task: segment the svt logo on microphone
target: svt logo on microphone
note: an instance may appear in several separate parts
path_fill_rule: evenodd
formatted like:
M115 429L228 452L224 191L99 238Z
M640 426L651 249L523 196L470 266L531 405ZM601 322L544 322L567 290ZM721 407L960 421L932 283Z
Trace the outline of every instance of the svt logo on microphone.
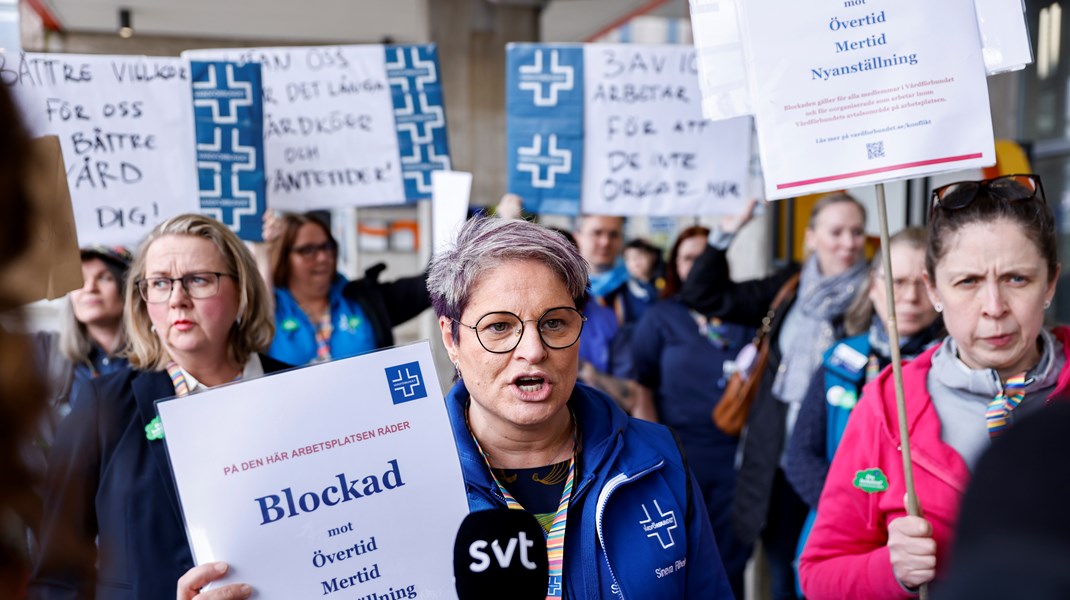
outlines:
M503 569L509 568L513 563L513 557L519 545L519 562L526 570L536 570L539 565L531 560L528 553L533 546L535 542L527 537L526 532L520 531L517 537L509 538L505 548L503 549L499 540L495 539L490 543L484 540L478 540L471 543L469 547L469 555L475 560L469 564L469 569L473 572L482 572L487 570L491 564L490 556L485 549L489 546L499 567Z
M470 513L460 525L455 542L453 568L459 600L501 600L504 590L508 590L508 600L545 600L550 589L548 556L544 530L535 517L525 511L502 508Z

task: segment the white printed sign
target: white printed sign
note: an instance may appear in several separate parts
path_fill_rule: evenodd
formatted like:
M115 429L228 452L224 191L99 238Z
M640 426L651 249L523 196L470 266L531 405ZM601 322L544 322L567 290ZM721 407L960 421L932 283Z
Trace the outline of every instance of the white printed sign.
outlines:
M585 92L584 119L585 139L582 194L585 213L660 216L710 214L731 214L738 210L739 202L748 199L748 167L750 159L751 119L740 118L715 124L702 118L695 49L686 45L656 46L623 44L619 45L590 45L585 48Z
M222 582L243 581L265 598L310 598L326 596L344 598L440 598L453 596L452 549L457 530L468 510L461 470L428 343L424 342L290 371L157 403L195 562L228 561L234 573Z
M395 204L407 201L391 87L393 79L388 77L387 50L381 45L351 46L291 47L188 51L182 56L200 60L256 61L262 65L264 104L264 140L268 205L275 210L298 211L349 206ZM425 120L408 126L421 135L431 136L433 122ZM444 112L437 106L440 130L445 131ZM431 63L429 81L437 81L437 68ZM424 108L426 102L408 112ZM429 114L437 107L426 106ZM426 192L430 195L429 180Z
M198 210L193 117L188 71L183 61L172 58L21 53L0 55L0 82L11 87L32 136L58 135L65 161L79 244L137 244L156 224L171 215Z
M805 3L786 3L779 0L748 0L744 8L747 52L753 63L751 84L755 107L767 198L775 199L994 164L995 156L984 64L977 29L970 27L947 27L948 23L975 23L973 0L943 0L937 4L926 0L873 1L817 0Z
M726 119L755 113L747 82L747 58L742 45L743 33L739 11L740 0L690 0L690 12L694 44L699 53L700 82L703 96L703 115L710 120ZM989 75L1020 69L1033 62L1028 30L1026 26L1022 0L974 0L977 22L980 32L986 70ZM844 6L881 6L877 4L846 0ZM785 5L792 0L784 0Z

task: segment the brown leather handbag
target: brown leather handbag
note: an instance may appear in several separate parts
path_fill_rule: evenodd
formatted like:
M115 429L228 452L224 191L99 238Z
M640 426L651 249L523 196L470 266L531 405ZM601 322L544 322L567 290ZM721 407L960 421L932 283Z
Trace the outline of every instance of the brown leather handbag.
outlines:
M799 273L788 279L777 293L753 341L741 350L736 360L736 370L732 373L721 399L714 408L711 415L714 424L725 433L732 436L739 436L746 422L752 405L757 395L768 360L770 346L769 333L777 311L789 297L795 293L799 282Z

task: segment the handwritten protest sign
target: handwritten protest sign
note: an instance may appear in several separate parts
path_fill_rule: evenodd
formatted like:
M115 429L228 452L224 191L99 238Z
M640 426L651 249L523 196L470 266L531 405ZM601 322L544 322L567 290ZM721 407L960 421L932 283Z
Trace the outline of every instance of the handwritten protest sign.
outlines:
M430 171L450 168L445 119L435 46L362 46L285 47L189 51L182 56L195 60L223 60L261 63L263 79L264 145L268 203L272 208L293 211L360 205L394 204L431 196Z
M194 558L199 563L225 559L232 567L225 582L245 581L264 598L437 598L454 597L452 550L457 528L468 511L461 469L427 341L290 371L157 403Z
M747 118L711 124L702 118L694 48L683 46L510 44L508 48L507 114L510 190L523 198L526 209L534 212L572 214L579 213L658 216L730 213L738 209L738 201L747 196L751 125Z
M22 53L0 55L0 82L10 86L32 135L57 135L61 143L80 244L134 244L158 222L170 215L196 210L198 192L193 150L194 135L188 71L180 59L162 58Z
M787 3L777 0L750 0L742 6L747 44L746 52L753 64L751 83L755 107L767 198L780 198L993 164L995 157L984 62L977 28L947 24L976 24L973 0L948 0L935 4L924 0L868 1L817 0L806 3ZM775 12L778 19L762 18Z

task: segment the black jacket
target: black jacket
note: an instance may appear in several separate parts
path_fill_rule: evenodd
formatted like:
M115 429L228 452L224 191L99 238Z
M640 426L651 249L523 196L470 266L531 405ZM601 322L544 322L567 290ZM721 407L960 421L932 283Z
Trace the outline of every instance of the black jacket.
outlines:
M772 386L781 362L778 340L784 318L796 300L792 294L777 311L771 326L769 359L761 380L758 393L749 413L743 446L743 460L738 474L732 510L732 518L735 531L744 544L754 544L765 525L773 485L783 444L787 405L773 397ZM760 325L779 290L790 277L799 271L799 265L793 264L765 278L736 283L730 279L726 252L708 245L696 261L681 291L681 299L692 308L709 316L756 327Z
M30 599L62 599L133 600L174 597L178 578L193 566L173 477L163 440L148 441L145 428L156 416L155 401L175 395L168 372L128 369L93 380L57 431L56 441L50 451L40 541L29 592ZM262 354L260 358L266 375L290 367Z
M394 345L392 328L416 316L431 305L427 285L427 272L414 276L402 278L386 283L379 282L378 277L387 266L383 263L379 263L367 269L363 278L348 283L342 291L344 296L360 305L373 328L377 349Z

